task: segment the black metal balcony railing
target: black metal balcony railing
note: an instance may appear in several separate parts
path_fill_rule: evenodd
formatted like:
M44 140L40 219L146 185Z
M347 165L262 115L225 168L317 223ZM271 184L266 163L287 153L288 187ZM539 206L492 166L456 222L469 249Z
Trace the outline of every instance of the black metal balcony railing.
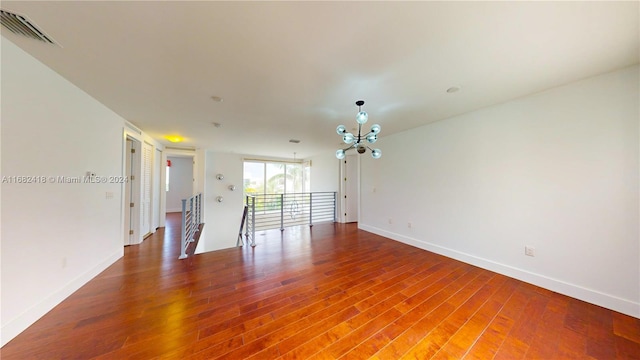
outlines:
M337 201L336 192L314 192L309 193L267 194L247 194L245 203L248 208L247 216L246 231L245 235L251 243L255 245L255 230L279 229L282 231L287 227L303 225L312 225L323 222L335 222L337 217L336 206Z

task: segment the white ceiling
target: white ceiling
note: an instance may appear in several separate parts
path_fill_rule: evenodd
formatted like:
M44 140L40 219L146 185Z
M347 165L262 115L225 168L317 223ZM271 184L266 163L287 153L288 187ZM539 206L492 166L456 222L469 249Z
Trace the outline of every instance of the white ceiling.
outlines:
M640 63L639 2L203 2L56 2L2 1L1 8L26 16L62 46L57 47L14 35L2 28L3 35L151 136L168 145L164 135L177 134L186 137L185 146L254 155L292 158L295 151L299 159L323 152L335 153L341 138L334 132L338 124L355 127L356 100L363 99L371 122L382 125L380 137L627 66ZM445 90L456 85L462 90L449 95ZM212 101L212 95L224 98L223 102ZM288 143L289 138L302 140L300 144ZM223 124L219 129L212 122Z

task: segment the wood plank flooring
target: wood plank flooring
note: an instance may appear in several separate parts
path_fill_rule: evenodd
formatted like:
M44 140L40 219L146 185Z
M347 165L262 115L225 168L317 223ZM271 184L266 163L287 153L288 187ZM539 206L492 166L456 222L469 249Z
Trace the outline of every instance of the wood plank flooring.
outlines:
M126 255L1 349L1 359L412 359L640 359L640 320L362 231L354 224L329 224L270 231L256 237L258 246L222 250L179 260L179 218L171 213L166 230L162 229L139 245L125 248Z

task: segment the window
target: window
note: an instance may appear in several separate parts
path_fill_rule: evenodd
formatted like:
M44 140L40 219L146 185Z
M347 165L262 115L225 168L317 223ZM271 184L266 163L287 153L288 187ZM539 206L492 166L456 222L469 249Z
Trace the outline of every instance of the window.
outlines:
M300 193L305 191L309 191L308 178L310 171L307 166L302 163L279 162L250 160L244 162L244 190L245 194L271 194Z
M264 185L265 183L264 179L265 177L265 164L262 162L250 162L244 161L244 172L243 181L245 195L247 193L258 193L263 194L265 189Z

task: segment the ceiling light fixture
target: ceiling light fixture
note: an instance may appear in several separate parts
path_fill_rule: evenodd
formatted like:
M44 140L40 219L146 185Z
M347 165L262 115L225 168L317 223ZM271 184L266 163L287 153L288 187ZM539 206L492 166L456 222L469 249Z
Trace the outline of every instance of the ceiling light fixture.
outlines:
M178 135L169 135L165 137L168 140L173 143L176 143L184 141L184 138Z
M358 132L357 136L346 131L346 127L344 125L340 125L336 128L336 132L343 137L343 142L351 146L344 149L340 149L336 151L336 157L339 159L344 159L346 151L350 150L351 148L355 148L359 154L365 153L367 148L369 149L373 158L378 160L381 156L381 149L372 149L364 143L365 141L370 144L377 142L377 137L381 129L380 125L376 124L372 125L370 132L364 135L361 135L362 125L366 123L368 119L368 114L360 108L366 103L362 100L360 100L355 103L358 107L358 113L356 117L356 120L358 124Z

